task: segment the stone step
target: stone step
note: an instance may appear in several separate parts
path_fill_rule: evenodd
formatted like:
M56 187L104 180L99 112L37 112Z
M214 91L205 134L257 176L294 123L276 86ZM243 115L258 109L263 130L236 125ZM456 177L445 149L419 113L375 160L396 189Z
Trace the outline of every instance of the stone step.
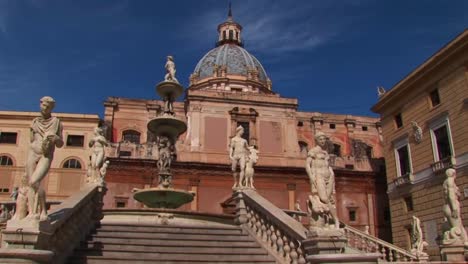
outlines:
M246 234L236 235L228 235L206 234L189 234L181 233L177 234L165 233L147 233L125 232L121 232L105 231L99 230L94 234L91 235L94 237L107 237L120 238L143 239L147 239L178 240L189 240L206 241L204 240L213 241L251 241L254 240Z
M190 263L198 262L209 263L250 263L261 262L274 263L274 258L266 254L262 255L254 255L242 254L226 255L218 254L214 251L210 254L176 254L154 253L140 253L126 252L96 251L92 252L88 251L83 254L77 254L78 252L70 259L71 263L94 263L89 260L102 260L108 261L108 263L112 262L112 264L123 263L128 263L130 260L132 264L139 263L135 261L153 261L153 263L162 263L166 262L170 263L172 262L179 263L183 262ZM106 263L104 262L93 262L96 263ZM118 261L125 261L126 262L115 262Z
M204 247L228 247L232 248L239 247L254 247L259 245L253 240L249 241L245 240L241 241L207 241L185 240L165 240L143 239L135 239L112 237L103 237L91 236L87 243L91 243L112 244L120 245L124 244L129 245L136 245L159 246L181 246Z
M220 247L215 246L209 247L197 247L185 245L173 246L156 246L148 245L108 244L104 244L97 242L99 243L88 243L80 246L76 251L79 252L76 254L86 254L86 252L105 251L128 252L133 252L137 253L140 252L144 253L148 252L155 253L165 253L188 254L213 254L213 251L220 255L229 254L238 254L261 255L265 255L266 251L258 246L250 247L236 247L238 248Z
M127 232L155 233L173 233L196 234L211 234L234 235L241 234L243 233L242 229L238 228L201 228L174 226L139 226L133 225L135 226L127 225L129 226L119 225L104 225L97 229L100 231Z

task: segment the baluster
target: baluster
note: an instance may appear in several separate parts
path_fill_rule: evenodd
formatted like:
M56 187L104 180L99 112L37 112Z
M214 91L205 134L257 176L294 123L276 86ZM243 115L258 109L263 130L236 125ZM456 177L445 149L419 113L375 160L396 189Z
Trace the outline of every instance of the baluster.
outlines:
M289 241L287 237L284 234L283 239L284 243L284 247L285 257L286 263L291 263L291 257L290 255L291 249L289 245Z
M267 231L266 229L267 239L267 245L271 247L271 240L272 242L271 238L272 232L270 228L271 227L271 223L269 222L268 221L266 225Z
M264 218L259 219L261 220L261 238L263 242L267 242L267 235L266 231L267 229L266 224Z
M252 219L252 212L249 207L246 208L247 214L246 213L247 221L247 225L249 229L252 229L252 224L253 226Z
M393 262L394 260L393 252L391 248L388 248L388 254L389 262Z
M380 245L380 247L381 259L386 261L387 260L385 247L382 245Z
M393 252L395 256L395 261L398 262L400 261L401 257L400 253L394 250L393 251Z
M284 242L280 231L278 228L276 231L276 234L278 238L277 240L278 252L281 257L284 257L284 250L283 245L284 247Z
M291 259L291 263L294 264L298 264L298 256L296 244L294 243L292 239L291 239L289 244L291 249L291 254L290 252Z
M260 236L261 234L261 226L260 217L258 213L256 213L255 231L257 236Z
M276 253L278 251L277 240L278 237L276 235L276 231L273 225L270 225L271 239L271 246Z
M302 247L299 243L297 250L298 256L299 257L298 262L300 264L306 264L306 260L305 259L303 249L302 251Z

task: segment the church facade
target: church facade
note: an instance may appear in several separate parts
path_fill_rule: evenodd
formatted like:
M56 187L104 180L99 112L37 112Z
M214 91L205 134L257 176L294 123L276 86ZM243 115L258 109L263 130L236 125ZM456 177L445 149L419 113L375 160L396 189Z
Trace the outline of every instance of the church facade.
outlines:
M306 210L306 203L310 190L309 180L304 168L308 149L315 146L314 135L321 130L329 139L328 144L336 177L336 187L338 214L342 221L362 230L369 228L370 233L385 239L390 240L389 217L386 198L385 166L383 160L381 130L379 119L369 117L298 111L298 100L294 98L285 98L274 91L272 83L261 63L243 47L242 28L229 14L228 19L218 26L218 41L215 48L206 53L196 65L190 77L190 86L186 89L185 102L174 102L174 110L178 118L184 119L188 126L187 132L180 136L176 144L177 158L172 167L174 188L195 192L195 200L182 209L214 213L229 213L232 208L227 200L232 194L233 179L229 156L229 143L239 125L245 130L243 137L259 150L259 159L255 167L254 185L259 193L279 207L288 210ZM156 161L158 156L155 138L147 129L148 122L163 111L163 101L110 97L105 102L104 124L107 128L107 135L111 143L107 153L110 163L106 180L109 189L105 198L105 208L142 208L141 204L132 198L132 189L157 185Z

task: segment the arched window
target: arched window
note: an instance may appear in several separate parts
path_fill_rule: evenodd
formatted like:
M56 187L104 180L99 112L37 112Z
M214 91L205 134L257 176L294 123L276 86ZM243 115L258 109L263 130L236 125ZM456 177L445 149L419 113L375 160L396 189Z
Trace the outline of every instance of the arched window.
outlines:
M13 166L13 162L11 158L5 155L1 155L3 156L0 156L0 166Z
M136 144L140 144L140 138L141 134L137 131L133 130L126 130L122 132L122 137L123 141L126 141L131 142Z
M301 155L307 155L308 149L308 144L306 142L300 141L298 142L299 148Z
M75 159L71 158L73 159L69 159L63 164L63 168L76 169L81 169L82 167L81 162L76 159Z

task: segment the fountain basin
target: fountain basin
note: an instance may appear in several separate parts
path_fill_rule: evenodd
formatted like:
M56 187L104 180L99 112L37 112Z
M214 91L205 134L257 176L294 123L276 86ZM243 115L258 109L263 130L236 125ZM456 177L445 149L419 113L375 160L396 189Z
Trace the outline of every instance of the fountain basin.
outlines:
M187 191L169 188L157 188L152 188L139 190L134 193L134 199L142 203L150 208L162 208L175 209L189 202L193 201L195 194Z
M166 136L172 139L177 139L178 136L183 133L187 130L187 126L184 121L178 119L169 115L164 116L160 116L153 119L149 122L147 126L149 130L155 134L155 136Z
M164 81L157 84L156 89L157 94L164 100L167 96L169 96L171 101L173 101L177 98L183 93L184 89L180 84L172 81Z

